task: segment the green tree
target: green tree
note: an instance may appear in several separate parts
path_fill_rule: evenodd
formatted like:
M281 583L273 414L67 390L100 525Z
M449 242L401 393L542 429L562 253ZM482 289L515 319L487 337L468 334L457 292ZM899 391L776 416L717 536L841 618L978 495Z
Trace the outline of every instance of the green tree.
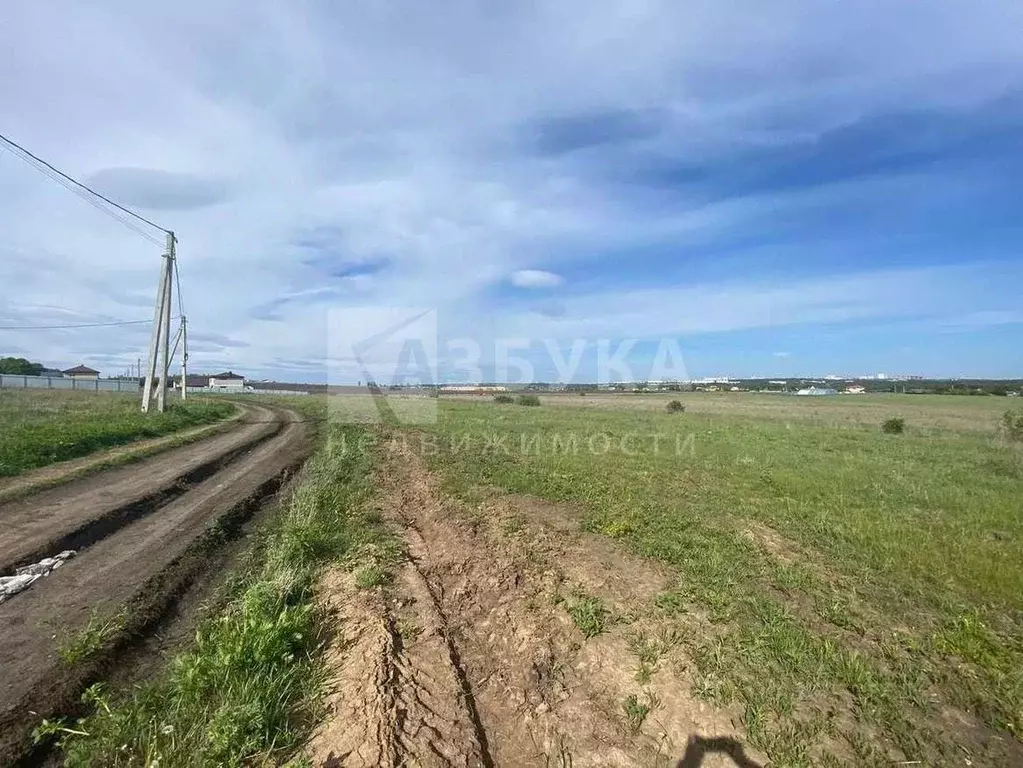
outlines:
M0 359L0 374L28 375L35 376L41 375L44 368L43 364L31 362L24 358L4 357Z

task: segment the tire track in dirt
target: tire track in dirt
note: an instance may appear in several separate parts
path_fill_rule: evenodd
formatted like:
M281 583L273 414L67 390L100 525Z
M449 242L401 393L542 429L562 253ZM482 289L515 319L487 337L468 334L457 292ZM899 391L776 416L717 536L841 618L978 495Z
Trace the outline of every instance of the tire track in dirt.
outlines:
M0 605L0 761L7 765L26 753L29 730L44 717L73 708L81 688L104 675L104 671L132 639L146 632L201 575L207 554L275 493L290 473L299 468L310 448L308 429L292 411L274 408L277 425L262 425L280 432L256 445L221 471L155 511L113 532L17 597ZM104 620L117 616L120 626L86 659L70 665L60 659L59 649L92 622L94 616Z
M274 436L283 428L283 421L272 422L271 410L260 406L246 406L246 419L237 428L200 443L183 446L138 463L116 468L51 488L0 506L0 519L5 533L0 544L0 574L8 574L16 568L66 549L77 549L91 544L159 508L219 471L257 444Z
M97 471L149 458L169 449L194 442L235 428L253 410L248 403L233 403L238 409L225 419L153 438L137 440L76 458L26 471L14 477L0 479L0 504L58 485L80 478Z
M429 586L413 562L406 562L397 573L393 591L361 591L355 587L351 573L333 572L325 578L329 609L342 631L330 654L336 673L326 700L330 715L312 741L323 754L316 764L329 767L370 766L438 765L488 768L493 765L468 681L446 627L447 623Z
M320 592L333 617L328 657L331 680L327 716L307 745L306 754L316 766L420 765L425 766L673 766L692 757L696 736L707 751L729 751L745 760L737 713L717 710L691 695L689 663L678 646L665 640L643 683L637 682L636 637L671 638L650 599L671 584L671 574L652 563L619 551L608 539L583 533L567 511L536 500L504 495L476 510L443 495L420 459L399 440L381 448L377 509L401 532L409 555L392 584L373 590L356 590L352 575L338 569L325 575ZM604 599L616 618L602 634L587 640L569 617L563 601L576 587ZM631 719L623 707L629 696L650 710ZM735 765L731 759L708 753L701 765ZM515 520L515 533L508 533L508 520Z

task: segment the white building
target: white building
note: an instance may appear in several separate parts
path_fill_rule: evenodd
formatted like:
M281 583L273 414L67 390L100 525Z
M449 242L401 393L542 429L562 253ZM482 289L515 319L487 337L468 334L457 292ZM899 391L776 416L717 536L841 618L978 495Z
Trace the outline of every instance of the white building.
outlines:
M232 391L243 391L245 383L245 377L241 375L236 374L230 371L209 376L209 382L208 386L212 389L218 389Z
M811 387L798 390L795 394L801 396L825 396L838 394L835 388L810 386Z
M96 381L99 377L99 372L84 365L79 365L62 372L64 377L75 380Z

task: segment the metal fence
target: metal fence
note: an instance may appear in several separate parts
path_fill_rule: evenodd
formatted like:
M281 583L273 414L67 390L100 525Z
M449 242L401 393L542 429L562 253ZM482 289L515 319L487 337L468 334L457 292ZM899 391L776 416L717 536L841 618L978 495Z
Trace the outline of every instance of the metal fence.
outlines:
M88 391L138 392L141 388L137 379L105 379L87 380L58 377L50 377L4 374L0 374L0 388L43 389L77 390Z
M81 380L59 377L47 377L7 374L0 374L0 388L99 391L141 393L142 386L138 379L111 379ZM214 388L189 386L187 391L191 393L204 394L240 395L255 394L290 395L307 395L306 391L292 390L266 390L252 387L238 388ZM180 397L180 389L175 386L167 390L169 397L173 391L175 396ZM175 383L169 378L169 383Z

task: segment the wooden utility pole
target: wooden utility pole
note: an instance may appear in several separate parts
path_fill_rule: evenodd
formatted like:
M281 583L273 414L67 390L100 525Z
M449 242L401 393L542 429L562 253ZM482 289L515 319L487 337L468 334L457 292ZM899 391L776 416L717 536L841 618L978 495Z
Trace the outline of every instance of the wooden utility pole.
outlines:
M167 378L169 370L169 333L176 241L173 232L167 232L167 250L161 272L154 315L146 377L144 384L141 408L142 412L148 412L152 400L155 396L158 411L165 411ZM158 389L154 392L153 385L157 374L158 360L160 364L160 373Z

